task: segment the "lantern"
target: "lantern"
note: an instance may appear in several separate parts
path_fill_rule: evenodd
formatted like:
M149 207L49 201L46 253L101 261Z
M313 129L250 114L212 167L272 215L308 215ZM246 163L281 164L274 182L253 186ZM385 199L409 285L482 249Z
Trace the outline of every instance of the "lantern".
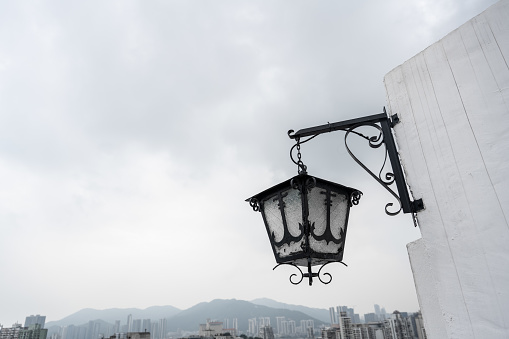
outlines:
M304 172L247 199L255 211L260 211L265 225L274 254L277 263L308 267L308 273L301 276L309 278L310 286L313 278L320 275L311 272L311 267L319 265L323 266L331 262L342 262L346 236L350 206L358 204L362 193L358 190L335 183L311 176Z

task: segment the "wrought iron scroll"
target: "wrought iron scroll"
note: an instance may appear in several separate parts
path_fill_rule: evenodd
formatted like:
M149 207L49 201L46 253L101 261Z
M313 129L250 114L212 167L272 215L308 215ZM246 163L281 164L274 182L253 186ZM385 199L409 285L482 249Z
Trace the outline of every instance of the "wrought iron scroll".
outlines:
M304 277L304 273L302 271L297 265L290 263L281 263L277 265L272 269L274 270L278 267L282 265L287 265L295 267L299 271L300 275L300 280L296 281L292 281L293 277L297 277L298 275L295 273L291 274L289 278L289 280L293 285L297 285L301 283Z
M388 215L397 215L401 210L405 213L415 213L425 208L422 199L412 201L407 188L405 178L396 147L392 134L391 128L400 121L396 113L389 118L385 109L382 113L346 120L302 129L295 132L291 129L287 135L299 143L299 140L305 137L313 138L321 134L340 130L346 132L345 139L345 146L347 135L352 133L362 137L369 141L370 146L374 148L379 148L383 143L386 150L386 156L378 177L365 167L346 146L351 157L378 182L390 192L398 201L400 207L397 212L388 211L387 208L395 205L391 203L386 205L386 211ZM361 126L371 126L376 128L379 133L372 137L367 137L353 129ZM387 162L387 154L393 171L382 174ZM398 196L388 186L394 183L396 184Z
M331 263L336 263L336 262L327 262L321 266L317 273L313 273L311 270L311 265L312 264L308 263L308 272L304 273L300 268L300 267L292 263L281 263L275 266L273 269L274 270L280 266L285 265L293 266L298 270L300 274L300 278L298 281L294 281L293 278L298 276L298 274L294 273L290 275L289 280L293 285L297 285L301 283L305 277L309 279L309 285L311 286L313 281L313 277L316 277L321 283L325 284L329 284L332 280L332 275L327 272L321 273L322 269L327 265ZM348 265L341 261L336 261L346 266ZM322 275L328 277L327 280L322 279Z
M257 212L260 211L260 207L259 202L256 198L250 198L249 201L250 206L252 207L253 211Z
M347 151L354 161L359 165L367 172L388 191L391 193L398 202L399 206L398 210L394 212L389 211L389 208L395 204L391 202L386 204L385 209L386 214L393 216L399 214L402 209L402 204L398 195L389 187L394 181L395 175L391 172L387 172L382 179L382 174L386 164L388 155L387 147L385 145L383 132L381 127L374 123L360 123L346 130L344 140ZM369 146L372 148L379 148L383 143L385 150L385 156L383 164L378 175L375 174L354 155L348 146L347 139L350 133L353 133L360 136L369 141ZM378 135L368 137L360 133L353 131L357 128L363 126L368 126L376 128L378 131Z
M290 186L294 189L296 189L300 191L301 192L309 192L313 188L316 186L316 178L312 177L308 177L306 181L304 182L299 181L301 180L295 180L295 178L292 178L290 182Z
M364 194L360 191L357 190L351 193L350 200L352 205L358 205L361 197Z

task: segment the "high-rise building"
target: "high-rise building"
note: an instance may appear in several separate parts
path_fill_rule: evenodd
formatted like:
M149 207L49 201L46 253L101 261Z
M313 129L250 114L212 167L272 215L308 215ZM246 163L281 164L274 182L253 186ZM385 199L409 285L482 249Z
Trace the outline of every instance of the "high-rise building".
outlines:
M384 334L386 338L397 339L413 339L411 322L408 317L404 317L399 311L395 311L388 319L384 320Z
M369 339L369 330L367 326L364 326L364 324L352 324L352 339Z
M288 332L289 330L288 334L294 335L296 332L296 324L294 320L289 320L288 323Z
M342 312L338 315L339 331L339 337L336 339L349 339L353 336L352 327L352 320L349 316L348 317L346 312Z
M160 339L159 322L151 322L151 337L154 339Z
M30 327L30 325L39 324L41 328L44 328L46 316L42 316L38 314L37 315L33 315L27 316L25 322L24 327Z
M11 328L0 328L0 339L18 339L19 335L19 332L24 328L20 325L22 324L14 323Z
M302 320L300 321L300 325L297 329L297 332L303 334L309 334L309 328L314 334L314 321L312 320Z
M261 327L266 326L268 326L272 325L270 323L270 317L260 317L258 320L258 326Z
M46 329L42 328L41 324L37 323L34 323L29 326L24 328L19 331L18 339L46 339L47 337L48 329Z
M158 339L164 339L166 338L167 328L167 319L165 318L161 318L163 319L159 319L157 328L158 330Z
M334 328L328 328L326 329L322 329L321 334L321 338L324 339L335 339L337 338L336 331L338 329Z
M355 323L356 322L354 309L352 308L347 308L346 314L347 312L347 317L349 317L352 321L352 323Z
M307 330L307 337L308 339L312 339L316 338L314 336L314 328L310 327L308 327Z
M60 339L86 339L87 331L88 331L88 327L69 325L62 327L62 328L60 332Z
M89 321L87 326L86 333L86 339L95 339L99 338L99 334L101 333L101 327L102 323L98 321Z
M276 317L277 331L278 334L282 334L283 332L283 328L282 323L285 319L285 317Z
M149 332L128 332L126 333L118 333L109 337L109 339L151 339L151 333Z
M336 321L339 321L339 317L341 312L347 312L347 307L345 306L337 306L336 309Z
M378 304L374 304L374 307L375 313L377 316L381 314L380 310L380 306Z
M213 337L214 335L221 334L223 331L223 322L211 321L208 318L206 324L200 324L199 331L199 335L205 337Z
M378 320L378 318L376 314L374 313L367 313L369 314L364 314L364 319L365 323L370 323L377 322Z
M250 318L252 319L248 319L248 333L252 334L256 334L257 332L257 319L255 318Z
M129 314L127 318L127 332L132 332L133 322L132 314Z
M306 320L301 320L300 323L299 327L297 328L297 332L302 333L306 333Z
M265 326L261 326L259 332L258 336L263 339L274 339L274 337L273 328L269 325Z
M419 312L414 314L413 319L415 323L415 337L416 335L418 339L425 339L427 338L425 330L422 316L421 312Z
M133 319L133 323L132 327L131 332L143 332L142 329L142 320L140 319Z
M329 309L330 317L330 323L333 324L337 324L337 322L336 313L334 307L330 307Z
M140 331L143 332L150 332L151 328L151 319L143 319L142 321L142 325Z

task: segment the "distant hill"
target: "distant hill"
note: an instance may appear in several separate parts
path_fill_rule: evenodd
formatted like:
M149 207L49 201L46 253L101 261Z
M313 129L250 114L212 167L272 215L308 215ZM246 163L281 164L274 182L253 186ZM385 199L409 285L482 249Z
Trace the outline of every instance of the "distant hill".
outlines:
M285 309L302 312L310 316L319 320L325 324L330 324L330 315L328 310L326 309L311 308L304 306L288 304L282 303L271 299L265 298L259 298L251 301L251 303L264 306L281 309Z
M248 319L253 318L266 317L270 317L271 325L276 328L276 317L283 316L289 320L294 320L299 327L301 320L306 320L310 319L314 320L316 328L324 322L302 312L288 309L267 307L268 306L259 305L246 301L233 299L227 300L217 299L207 303L201 303L194 306L177 314L168 320L169 330L174 332L178 329L184 330L195 331L199 329L199 324L205 323L207 319L222 321L225 319L230 319L237 318L239 331L248 331Z
M111 324L114 324L116 320L120 320L122 324L126 324L128 315L132 313L133 319L151 319L153 321L165 318L169 318L182 311L181 310L172 306L153 306L145 309L139 309L135 308L121 309L117 308L102 310L90 309L92 308L83 309L64 318L58 321L47 322L45 327L48 328L55 326L81 325L86 324L90 321L99 319Z
M276 317L284 317L288 320L294 320L299 327L301 320L311 320L315 321L315 327L319 327L322 323L327 324L318 310L301 306L284 304L268 299L257 299L258 303L272 304L277 307L271 307L246 301L233 299L227 300L217 299L210 302L204 302L182 311L172 306L154 306L143 310L134 308L126 309L109 309L105 310L83 309L60 320L46 323L46 327L49 331L48 335L57 332L60 326L86 326L88 322L98 320L113 325L116 320L120 320L122 325L126 324L128 315L132 313L133 319L149 319L153 322L163 318L167 319L168 330L174 332L178 330L189 331L199 331L199 324L206 323L207 319L222 321L228 318L232 327L232 318L237 318L239 331L248 331L248 319L264 317L269 317L272 326L276 327ZM308 312L298 311L299 308ZM311 315L318 314L320 318ZM321 311L327 313L326 309Z

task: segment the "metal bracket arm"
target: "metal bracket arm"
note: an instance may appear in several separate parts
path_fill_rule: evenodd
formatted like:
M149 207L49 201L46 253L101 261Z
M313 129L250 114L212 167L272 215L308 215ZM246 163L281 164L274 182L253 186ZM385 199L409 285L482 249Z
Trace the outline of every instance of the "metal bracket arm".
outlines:
M341 130L349 133L359 126L371 126L376 127L381 130L382 136L391 165L401 204L401 207L404 213L414 213L424 208L422 199L411 201L407 188L406 183L391 129L400 120L396 114L391 117L388 117L384 107L384 113L377 114L323 125L302 129L296 132L291 130L287 133L291 139L301 140L300 138L309 136L312 137L325 133ZM353 159L387 189L392 193L392 190L390 189L361 163L349 152ZM369 137L370 142L374 140Z

